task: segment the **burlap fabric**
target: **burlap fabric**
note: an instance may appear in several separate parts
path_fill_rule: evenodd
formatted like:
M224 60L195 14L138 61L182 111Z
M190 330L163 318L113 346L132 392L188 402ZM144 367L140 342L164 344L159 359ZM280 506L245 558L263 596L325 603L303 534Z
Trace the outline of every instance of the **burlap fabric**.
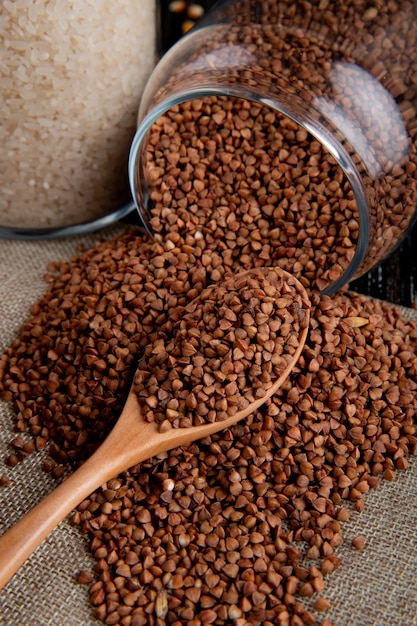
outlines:
M417 460L412 459L408 470L399 474L394 482L386 482L366 496L366 508L361 514L353 513L350 520L343 528L345 540L338 552L343 565L327 579L324 595L333 604L326 616L336 626L417 626ZM51 534L0 593L0 626L89 626L100 624L92 617L92 608L88 600L88 588L76 583L78 570L93 568L94 562L89 552L86 538L64 521ZM48 262L71 257L80 243L89 246L97 240L98 234L69 239L44 241L16 241L0 240L0 352L11 343L30 307L46 289L43 277ZM12 470L2 462L8 453L8 444L13 435L13 417L10 405L0 401L0 474L5 473L10 479L10 485L0 489L0 532L4 532L27 510L44 497L54 487L55 481L41 470L43 454L34 454ZM366 548L362 551L354 551L350 546L351 539L360 533L366 536ZM99 235L108 237L120 231L120 227L112 227ZM417 311L404 311L408 315L417 319Z

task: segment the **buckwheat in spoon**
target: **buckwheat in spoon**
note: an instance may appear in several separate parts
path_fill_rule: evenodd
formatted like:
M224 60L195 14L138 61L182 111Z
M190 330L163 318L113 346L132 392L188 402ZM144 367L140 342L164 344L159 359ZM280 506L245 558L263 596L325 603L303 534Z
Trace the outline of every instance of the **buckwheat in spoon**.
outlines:
M162 327L157 339L147 345L140 356L129 395L119 420L104 442L87 461L0 538L0 589L4 586L25 560L59 522L98 487L121 472L160 453L205 437L230 427L256 410L278 390L298 360L307 336L310 311L309 299L302 285L288 273L278 268L256 268L227 278L220 284L210 286L184 308L179 308L167 323Z

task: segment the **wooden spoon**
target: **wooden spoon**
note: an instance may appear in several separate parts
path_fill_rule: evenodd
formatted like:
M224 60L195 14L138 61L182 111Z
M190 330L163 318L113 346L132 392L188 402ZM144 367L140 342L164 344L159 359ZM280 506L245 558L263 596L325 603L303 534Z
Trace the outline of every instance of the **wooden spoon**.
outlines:
M257 399L231 417L224 420L186 428L171 428L163 433L156 422L145 422L137 396L131 389L120 417L112 430L105 440L92 456L42 501L29 512L0 538L0 589L5 585L20 566L57 524L61 521L88 496L107 481L133 466L156 455L179 446L183 446L232 426L256 410L277 391L288 376L299 358L307 336L309 317L309 302L307 294L301 284L283 270L273 268L273 272L296 284L297 292L302 295L303 307L305 311L305 326L299 333L299 343L286 368L262 397ZM239 273L239 277L250 277L260 272L266 275L270 268L260 268ZM197 298L185 308L185 312L196 303Z

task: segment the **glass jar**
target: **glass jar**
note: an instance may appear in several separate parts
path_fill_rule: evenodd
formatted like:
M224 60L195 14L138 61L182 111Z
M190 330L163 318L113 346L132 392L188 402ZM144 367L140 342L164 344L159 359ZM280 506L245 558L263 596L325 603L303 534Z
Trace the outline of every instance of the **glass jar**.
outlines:
M0 154L0 235L28 237L54 236L92 230L118 219L133 209L127 174L129 148L136 129L136 116L143 87L156 62L156 24L154 0L75 0L71 2L60 0L26 0L17 2L5 0L0 4L0 26L2 33L0 72L1 87Z
M213 228L233 256L242 258L242 267L247 263L246 250L256 251L258 264L278 264L292 273L312 289L329 294L378 264L396 247L414 220L417 195L417 64L417 4L411 0L391 0L387 2L360 0L220 0L192 31L182 39L161 59L146 85L140 108L138 129L131 147L129 170L131 190L143 223L152 234L167 214L166 207L189 214L199 228ZM233 237L218 227L221 220L233 224Z

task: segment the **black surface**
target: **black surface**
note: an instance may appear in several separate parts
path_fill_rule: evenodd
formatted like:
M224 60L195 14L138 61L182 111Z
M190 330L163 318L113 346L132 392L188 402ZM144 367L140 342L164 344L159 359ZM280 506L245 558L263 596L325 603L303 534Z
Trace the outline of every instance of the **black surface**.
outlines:
M398 248L382 263L376 268L357 280L351 283L351 288L365 294L409 307L417 308L417 223L409 234Z

